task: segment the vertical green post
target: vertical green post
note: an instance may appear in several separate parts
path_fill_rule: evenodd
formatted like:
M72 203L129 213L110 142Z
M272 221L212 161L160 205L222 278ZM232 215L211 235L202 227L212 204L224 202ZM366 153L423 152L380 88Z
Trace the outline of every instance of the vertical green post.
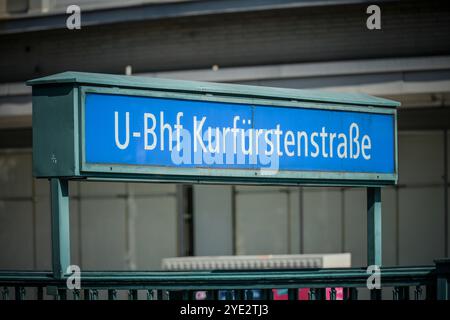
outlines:
M381 204L381 189L378 187L367 187L367 246L367 261L368 265L374 265L381 266L382 262L382 227Z
M62 278L70 264L70 249L69 214L69 199L68 180L56 178L50 179L51 189L51 214L52 236L52 260L53 274L55 278Z
M382 263L382 223L381 200L381 187L368 187L367 191L367 266L374 265L381 267ZM373 289L375 290L371 290L371 299L381 299L381 290Z
M443 259L435 260L436 268L436 279L437 277L436 288L437 289L436 296L437 300L450 300L450 258L445 258Z

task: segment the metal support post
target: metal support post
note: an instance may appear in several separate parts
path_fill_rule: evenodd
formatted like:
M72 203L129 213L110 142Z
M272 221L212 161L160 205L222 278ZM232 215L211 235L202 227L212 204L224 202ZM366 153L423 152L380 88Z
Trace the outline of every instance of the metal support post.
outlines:
M377 187L368 187L367 191L367 266L374 265L381 267L382 263L382 225L381 202L381 188ZM376 300L381 299L381 290L373 289L371 292L371 299Z
M51 216L52 238L52 260L53 274L55 278L62 278L70 264L70 235L69 212L69 199L68 180L56 178L50 179L51 189Z

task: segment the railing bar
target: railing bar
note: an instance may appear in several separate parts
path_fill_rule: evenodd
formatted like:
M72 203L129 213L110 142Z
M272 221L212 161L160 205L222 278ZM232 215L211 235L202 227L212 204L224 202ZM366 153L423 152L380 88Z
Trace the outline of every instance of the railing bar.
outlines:
M128 300L137 300L138 293L136 289L130 289L128 292Z
M117 290L113 289L108 289L108 300L117 300Z
M5 286L4 286L2 290L2 300L9 300L9 288Z
M437 296L437 288L435 284L428 284L430 285L426 285L426 300L436 300Z
M326 300L326 288L321 288L317 289L319 293L318 300Z
M325 292L326 292L324 288L310 288L308 295L308 299L311 300L320 300L324 299Z
M316 289L312 288L310 288L308 294L308 300L316 300Z
M422 295L422 290L421 286L416 286L414 293L414 299L416 300L420 300L420 299Z
M24 299L22 291L23 291L23 287L20 287L16 286L15 289L15 300L22 300Z
M371 290L370 291L370 299L373 300L382 300L382 293L381 289L373 289Z
M399 291L398 287L394 287L393 292L393 300L399 300Z
M289 290L288 288L288 300L297 300L298 298L298 289L294 288L290 288Z
M409 286L403 286L401 287L400 288L401 295L400 299L403 300L409 300Z
M266 289L260 289L261 294L260 295L260 300L267 300L267 296L268 294Z
M344 300L358 300L358 293L357 288L350 287L352 288L347 287L345 288L344 289Z
M233 290L226 290L225 293L225 299L228 300L233 300L234 294L233 295Z
M84 300L92 300L91 291L90 289L84 289Z
M272 284L277 288L284 288L294 286L313 288L309 293L312 299L324 299L328 296L332 301L337 298L337 288L347 285L352 287L344 287L344 299L354 299L353 294L357 293L356 288L365 286L358 269L346 273L341 270L323 269L322 273L318 271L305 272L290 279L287 277L293 273L280 271L263 273L264 271L247 272L248 277L243 277L244 271L215 273L197 272L186 273L186 278L181 278L182 273L161 273L163 277L157 278L157 273L137 273L134 279L131 273L122 274L118 273L87 273L85 286L92 289L84 289L78 294L88 300L97 298L99 292L92 288L102 288L109 293L112 288L125 291L131 290L130 298L134 299L140 289L146 291L148 287L158 287L162 285L168 288L170 294L165 296L165 290L158 290L156 294L161 299L185 298L196 294L192 289L206 291L208 300L222 298L222 293L228 293L227 299L246 300L258 299L255 289L261 290L261 298L268 299L272 290L267 288ZM47 294L61 300L69 298L70 292L64 287L62 283L53 281L50 274L42 272L33 273L7 272L0 272L0 299L21 299L30 298L24 286L31 286L33 291L37 289L37 299L44 300L44 287L53 288ZM431 270L427 273L425 268L390 268L388 278L384 278L383 285L396 288L393 292L393 299L436 299L436 273ZM290 287L288 291L288 299L298 299L298 292L294 294L297 289ZM381 290L371 290L371 298L375 295L381 297ZM13 292L9 294L7 285ZM72 291L75 299L76 299L76 292ZM325 275L321 280L318 275Z
M79 289L75 289L74 291L73 289L73 300L80 300L81 294L81 293Z
M186 290L182 290L176 289L178 290L173 290L167 291L168 296L168 300L186 300L186 298L184 296L185 293L183 292Z
M235 294L235 300L244 300L245 298L245 291L241 289L236 289L238 290L234 290Z
M37 287L37 300L43 300L44 298L44 290L42 286L38 286L40 287Z
M358 300L358 289L356 288L352 288L350 289L351 295L351 299L354 300Z
M261 300L269 300L270 298L270 291L271 293L272 289L262 289L261 292Z
M213 300L212 296L212 292L211 290L207 290L206 292L205 290L205 300Z
M183 290L181 293L181 299L184 300L189 300L190 294L189 290Z
M350 293L350 288L346 287L344 287L343 290L343 300L351 300L349 299Z
M146 294L147 296L147 300L154 300L154 298L153 289L148 289Z
M65 289L58 289L58 295L60 300L67 300L67 294Z
M331 288L330 293L330 300L336 300L336 290L333 286L333 288Z

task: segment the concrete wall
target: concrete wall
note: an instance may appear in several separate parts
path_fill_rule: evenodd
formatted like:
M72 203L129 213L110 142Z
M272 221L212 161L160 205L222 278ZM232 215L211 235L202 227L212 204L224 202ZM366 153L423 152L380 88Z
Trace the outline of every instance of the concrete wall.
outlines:
M320 253L351 252L353 266L362 266L366 264L366 195L364 189L335 188L279 188L257 187L236 187L235 208L218 206L215 211L211 208L209 217L213 220L216 214L225 215L230 221L235 214L236 224L235 246L237 254L304 253ZM445 227L445 214L444 153L450 147L444 148L444 131L407 131L399 133L399 186L384 188L382 192L383 210L383 260L385 265L421 265L432 264L434 259L446 256L445 247ZM196 193L194 208L203 207L205 202L218 204L224 193L229 194L232 187L208 187L207 193L203 193L203 187L195 187ZM223 254L229 251L220 251L225 247L233 246L233 239L226 237L219 243L202 241L202 245L196 245L196 253L200 255L212 252ZM209 228L195 230L196 239L203 239L206 235L214 237L217 230L227 229L230 235L229 223L221 226L210 225Z
M156 269L160 268L162 257L178 256L177 241L177 225L176 186L172 184L153 185L149 184L115 183L90 183L70 183L70 204L71 246L72 262L87 270L109 270ZM33 179L31 173L31 153L27 151L0 152L0 269L34 269L47 270L51 268L51 245L50 222L49 181Z
M317 253L351 252L353 266L361 266L366 264L366 199L364 189L332 188L298 188L226 186L194 186L194 252L198 255ZM171 184L91 183L71 183L71 224L72 260L85 269L158 269L162 257L178 256L176 186ZM383 205L383 257L385 265L431 264L435 258L445 256L445 221L445 187L443 181L444 173L444 131L399 132L400 181L398 186L385 188L382 193ZM49 269L51 265L49 198L48 181L31 179L31 155L29 151L0 152L0 269Z

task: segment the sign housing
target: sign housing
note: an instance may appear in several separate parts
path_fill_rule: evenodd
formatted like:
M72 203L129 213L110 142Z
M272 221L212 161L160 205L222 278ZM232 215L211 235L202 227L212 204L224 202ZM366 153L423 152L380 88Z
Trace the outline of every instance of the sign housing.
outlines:
M74 179L163 181L199 183L205 182L228 183L339 185L382 185L395 184L397 180L397 127L396 112L397 102L365 95L329 93L311 90L299 90L198 82L72 72L66 72L29 81L33 88L33 172L36 177L63 177Z

